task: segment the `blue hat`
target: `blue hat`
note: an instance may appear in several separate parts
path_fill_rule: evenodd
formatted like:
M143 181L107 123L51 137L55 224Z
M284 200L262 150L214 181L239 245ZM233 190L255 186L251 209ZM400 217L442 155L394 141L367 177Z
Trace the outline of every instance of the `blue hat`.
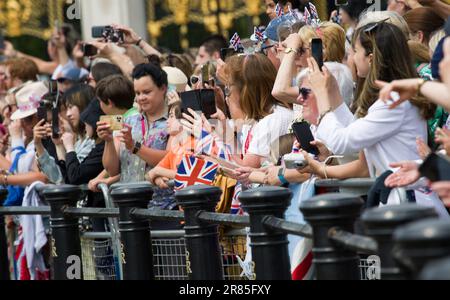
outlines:
M89 74L87 70L78 68L68 68L63 70L61 74L58 78L57 80L61 82L61 81L70 80L68 81L78 82L83 78Z
M443 48L446 37L444 37L438 44L435 51L431 61L431 65L432 73L433 78L439 80L441 79L440 74L439 65L442 60L443 60L444 56L444 50Z
M278 28L282 25L286 26L290 26L302 20L298 19L291 14L286 14L282 16L275 19L270 22L266 29L265 34L267 38L273 41L279 41L278 32Z

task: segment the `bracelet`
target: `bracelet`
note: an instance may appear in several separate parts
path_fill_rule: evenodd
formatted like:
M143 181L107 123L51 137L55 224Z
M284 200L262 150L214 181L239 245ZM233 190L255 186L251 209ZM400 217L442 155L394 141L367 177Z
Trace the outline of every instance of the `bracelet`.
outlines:
M3 182L4 187L7 187L8 185L8 178L9 174L7 173L5 173L4 176L4 184Z
M140 44L143 40L143 38L140 38L136 44L136 46L140 47Z
M290 184L287 180L284 175L285 173L285 169L281 168L279 171L278 176L279 179L282 184L282 186L286 186Z
M423 86L427 81L423 79L420 79L419 83L418 84L417 90L417 94L416 96L418 97L422 95L421 90Z

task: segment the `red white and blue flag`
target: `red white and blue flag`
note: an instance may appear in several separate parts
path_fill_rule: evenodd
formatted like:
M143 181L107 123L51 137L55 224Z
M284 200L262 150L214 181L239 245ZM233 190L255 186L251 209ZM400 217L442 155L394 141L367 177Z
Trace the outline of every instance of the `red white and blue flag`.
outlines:
M318 13L316 6L314 4L310 2L309 4L310 10L311 15L312 19L320 19Z
M304 22L309 25L312 23L311 16L311 15L308 9L306 8L305 7L304 14Z
M297 281L308 280L313 280L314 274L313 256L312 249L313 247L311 239L303 239L297 244L291 259L291 269L292 279Z
M178 169L177 174L175 178L175 190L178 191L190 186L199 185L212 185L215 179L217 172L218 168L218 164L201 159L194 156L189 155L185 155Z
M284 15L284 12L283 7L279 4L277 4L275 10L277 18L278 17L280 17Z
M236 51L241 47L242 47L240 36L237 34L239 33L235 33L231 39L230 42L230 44L234 49Z
M235 187L234 195L233 196L232 201L230 214L235 215L244 215L244 212L241 206L241 204L239 198L242 192L242 185L239 181Z
M214 139L211 134L203 130L199 139L197 139L196 144L196 154L201 155L203 155L212 156L216 145Z
M258 27L254 27L254 35L258 41L262 42L263 40L264 42L264 32L259 29Z

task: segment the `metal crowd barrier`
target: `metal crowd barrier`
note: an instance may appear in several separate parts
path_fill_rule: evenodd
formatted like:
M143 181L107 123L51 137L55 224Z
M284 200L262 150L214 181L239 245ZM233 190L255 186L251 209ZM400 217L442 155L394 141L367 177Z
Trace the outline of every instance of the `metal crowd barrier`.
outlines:
M173 235L173 242L184 240L174 247L182 250L168 255L180 258L174 265L174 270L185 269L176 274L180 279L201 280L225 280L226 270L222 248L219 237L219 225L230 225L248 228L254 268L252 279L263 280L291 280L287 235L292 234L312 239L314 244L313 253L316 280L360 280L360 258L367 256L368 277L379 279L425 279L446 276L442 268L450 263L435 264L437 260L450 256L450 222L438 220L435 209L409 204L377 208L366 211L361 215L363 204L362 199L351 194L339 193L324 194L303 202L300 207L307 224L297 224L283 220L284 214L290 204L292 193L287 189L272 187L264 187L243 192L240 198L242 205L248 216L231 216L214 212L222 191L217 187L199 186L190 187L177 193L175 197L183 212L147 210L148 201L152 198L153 188L147 183L138 184L117 186L110 192L115 207L100 209L75 207L80 195L80 187L63 185L46 187L42 194L50 208L0 208L0 215L31 214L50 214L52 236L53 270L54 280L67 280L67 258L74 255L82 257L81 238L94 240L111 236L112 244L106 246L114 249L114 235L98 235L80 234L77 221L81 216L117 218L120 236L119 259L122 266L120 279L137 280L168 279L157 273L164 268L163 256L152 241L158 239L156 233L150 231L150 220L176 220L185 222L184 232ZM0 275L3 280L8 278L4 230L0 230ZM365 235L354 234L355 222L358 218L363 222ZM6 196L6 191L0 191L0 203Z

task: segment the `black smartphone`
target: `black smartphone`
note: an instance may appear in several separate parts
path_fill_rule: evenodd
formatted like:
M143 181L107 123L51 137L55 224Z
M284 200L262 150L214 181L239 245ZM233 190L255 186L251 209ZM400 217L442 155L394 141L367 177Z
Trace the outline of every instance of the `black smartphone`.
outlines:
M3 34L0 32L0 50L4 50L5 48L5 42Z
M432 182L446 181L450 181L450 161L445 155L437 153L431 153L427 158L420 167L419 171L422 177L426 177Z
M202 82L203 84L207 84L209 83L210 75L209 68L210 70L210 63L208 62L202 66Z
M98 50L94 45L85 43L83 45L83 54L85 57L89 57L96 56L98 54Z
M95 38L105 38L104 33L105 35L106 27L108 26L93 26L91 30L92 37Z
M181 105L182 113L190 114L188 111L189 108L197 112L202 111L202 109L198 93L200 92L198 90L194 90L192 91L191 91L180 93L181 100L182 104Z
M204 89L200 90L196 90L185 92L180 94L182 104L181 107L183 113L190 115L188 111L189 108L197 112L202 112L208 120L217 112L215 100L215 95L214 90L210 89Z
M52 109L52 136L55 140L56 139L60 137L59 120L59 110L57 107Z
M316 61L319 66L321 71L322 71L323 65L324 65L323 50L323 43L321 39L312 39L311 46L312 56Z
M57 86L58 82L55 80L50 80L49 83L49 94L53 96L56 96L57 95L59 91L58 90L58 84Z
M216 114L217 112L215 96L215 93L213 89L201 89L200 92L201 105L202 111L205 116L207 120L210 120L212 115Z
M40 105L37 109L37 111L38 121L45 120L44 124L45 123L48 121L47 118L47 109L46 105L44 101L41 101Z
M299 123L295 123L292 127L295 135L297 139L300 144L302 149L311 154L318 155L320 154L319 149L311 144L311 142L315 141L315 139L311 131L311 129L310 125L306 122L300 122Z

